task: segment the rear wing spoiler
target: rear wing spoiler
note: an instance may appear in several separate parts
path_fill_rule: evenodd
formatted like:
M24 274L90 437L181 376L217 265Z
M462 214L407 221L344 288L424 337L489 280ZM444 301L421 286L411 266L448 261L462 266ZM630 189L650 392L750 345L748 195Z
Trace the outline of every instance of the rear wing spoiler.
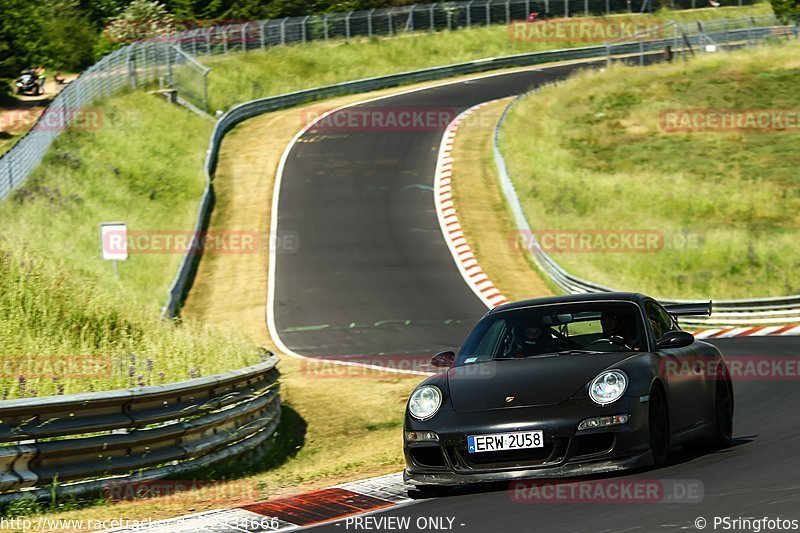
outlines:
M712 312L712 302L710 301L707 303L692 303L668 305L664 306L665 310L674 317L689 316L710 316Z

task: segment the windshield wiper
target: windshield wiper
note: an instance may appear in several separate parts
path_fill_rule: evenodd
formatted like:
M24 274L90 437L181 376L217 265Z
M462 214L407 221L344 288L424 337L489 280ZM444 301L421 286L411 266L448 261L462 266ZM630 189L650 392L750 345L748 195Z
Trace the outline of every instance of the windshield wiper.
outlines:
M602 353L602 352L595 350L573 349L569 350L565 350L557 352L558 355L572 355L587 354L591 354Z

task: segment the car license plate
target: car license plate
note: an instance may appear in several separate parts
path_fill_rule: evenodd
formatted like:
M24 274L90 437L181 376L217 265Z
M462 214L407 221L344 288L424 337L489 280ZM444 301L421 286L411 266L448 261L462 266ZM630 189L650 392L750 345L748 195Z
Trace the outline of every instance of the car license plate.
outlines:
M498 451L522 449L539 448L544 446L543 431L530 431L528 432L521 432L481 435L474 435L468 436L468 453L474 453L492 451Z

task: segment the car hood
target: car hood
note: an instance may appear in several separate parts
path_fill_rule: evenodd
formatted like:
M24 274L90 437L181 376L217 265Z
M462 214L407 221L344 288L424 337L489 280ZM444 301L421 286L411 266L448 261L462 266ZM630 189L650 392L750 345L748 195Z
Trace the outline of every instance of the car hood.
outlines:
M578 354L503 360L464 365L452 368L448 372L448 381L451 401L454 411L469 412L509 408L554 405L568 400L582 387L604 370L630 357L636 352L615 352L609 353ZM506 398L512 396L514 401L507 402Z

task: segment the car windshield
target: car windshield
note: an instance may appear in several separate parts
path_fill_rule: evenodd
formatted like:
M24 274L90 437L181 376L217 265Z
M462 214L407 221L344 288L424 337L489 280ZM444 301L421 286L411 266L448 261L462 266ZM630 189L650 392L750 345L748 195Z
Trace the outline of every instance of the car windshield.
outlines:
M605 352L638 351L646 347L643 323L639 307L632 302L604 302L600 301L571 304L554 304L515 309L491 314L483 318L476 326L459 352L456 365L503 359L558 356L589 352Z

